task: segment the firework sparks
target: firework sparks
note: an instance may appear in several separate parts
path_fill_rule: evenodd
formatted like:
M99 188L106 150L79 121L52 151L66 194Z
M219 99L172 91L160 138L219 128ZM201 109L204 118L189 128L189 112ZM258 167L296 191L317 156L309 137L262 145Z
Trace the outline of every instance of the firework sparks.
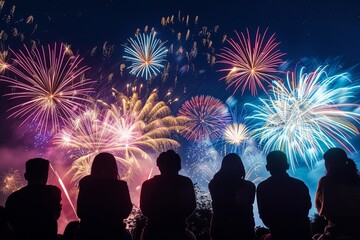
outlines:
M222 63L228 66L218 71L229 73L225 77L221 78L226 80L228 87L233 86L235 87L234 94L240 88L243 95L246 88L250 90L252 95L257 95L257 87L261 88L263 91L267 91L265 84L270 85L272 80L282 80L274 74L278 72L278 66L284 62L281 59L285 54L276 49L279 44L275 38L275 34L271 35L269 39L266 39L267 29L262 36L258 29L255 36L255 41L252 40L250 36L249 30L247 30L247 37L243 33L239 34L236 31L237 40L231 39L226 40L230 46L222 48L222 53L218 54L221 60L217 63Z
M188 140L197 141L208 138L213 139L219 138L222 134L226 124L230 122L231 118L227 108L221 101L217 99L210 96L195 96L189 100L184 103L179 111L179 116L180 116L186 119L185 127L182 132L182 133Z
M2 181L2 186L1 191L5 194L11 194L11 193L16 191L25 186L26 184L18 170L10 170L3 176Z
M224 140L230 144L235 145L239 145L249 137L248 130L244 124L234 123L235 124L228 125L226 126L224 134Z
M83 74L90 68L84 66L80 66L82 60L79 56L73 57L67 57L62 43L59 48L58 49L56 43L52 49L49 45L46 52L44 46L40 49L36 48L32 51L25 46L25 51L19 51L18 53L12 52L14 56L14 64L8 67L9 71L13 73L16 77L11 77L1 76L0 80L6 82L10 83L10 87L15 91L5 94L13 99L21 100L21 103L9 109L13 113L9 114L9 118L20 118L24 119L22 123L29 122L37 122L37 129L45 130L49 124L54 132L58 130L60 123L64 123L64 120L73 116L76 109L81 108L89 93L93 92L90 86L93 82L83 78Z
M2 51L4 52L0 52L0 74L3 73L8 69L9 65L8 65L6 60L7 60L8 51Z
M134 75L143 77L147 80L159 74L161 69L164 68L165 58L167 53L167 49L161 41L155 37L156 33L152 32L147 34L143 33L136 34L136 39L129 39L130 46L125 46L125 53L128 54L124 56L125 59L131 62L130 73Z
M157 92L152 92L144 104L136 92L130 98L121 93L114 90L114 95L117 99L117 104L107 104L102 102L102 107L97 107L87 111L73 120L70 127L64 131L57 139L56 143L66 148L70 149L76 158L71 168L70 172L74 173L72 181L76 182L90 172L90 167L94 156L100 152L109 152L113 154L124 170L122 175L129 181L137 171L141 171L141 165L138 161L146 161L151 162L151 158L149 154L155 154L166 149L180 146L178 142L170 138L173 131L179 131L180 127L177 118L172 116L169 108L164 101L157 101Z
M326 148L335 147L336 143L341 145L349 151L354 148L351 144L349 139L351 135L358 135L359 131L353 122L359 123L360 114L353 111L353 108L358 107L358 104L348 103L349 98L354 98L359 86L345 86L349 81L346 74L340 74L328 76L323 67L309 74L306 74L303 67L300 72L297 82L293 74L288 74L286 83L277 82L273 82L273 96L268 99L260 99L262 105L246 104L254 108L253 114L247 118L258 121L253 130L254 136L260 139L260 143L264 145L264 151L279 150L285 151L291 164L293 171L301 158L308 167L312 167L313 162L317 161L318 154L324 152Z

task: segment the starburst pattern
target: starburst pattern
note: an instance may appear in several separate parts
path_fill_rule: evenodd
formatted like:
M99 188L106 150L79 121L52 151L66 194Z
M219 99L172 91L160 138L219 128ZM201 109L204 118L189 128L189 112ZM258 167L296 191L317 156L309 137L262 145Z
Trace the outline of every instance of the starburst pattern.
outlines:
M224 47L218 56L221 60L217 61L227 66L219 71L224 72L228 74L221 79L226 80L228 87L233 86L235 87L234 94L240 88L243 95L247 88L250 90L252 95L257 95L257 89L258 87L267 93L267 85L270 85L272 80L281 80L276 74L278 71L278 66L284 62L280 58L285 55L277 49L279 42L276 43L275 34L271 35L269 39L266 38L267 29L261 36L258 28L254 41L250 35L249 30L247 30L247 37L242 33L239 34L236 32L237 39L231 38L227 40L229 47Z
M130 69L130 73L134 75L143 77L147 80L157 75L164 66L167 49L164 45L165 44L155 37L156 33L154 32L149 34L141 33L136 35L135 39L131 38L129 40L130 46L125 46L125 53L128 54L123 57L127 60L131 62Z
M239 145L249 137L248 130L244 124L235 123L226 126L224 134L224 140L230 144L235 145Z
M222 134L225 127L231 120L230 114L226 106L219 100L210 96L196 96L193 97L182 105L179 111L179 116L184 117L182 118L186 119L185 127L182 132L182 133L188 140L197 141L208 138L213 139L219 138Z
M156 154L169 148L175 148L179 146L179 143L171 138L172 133L181 129L177 118L171 115L171 111L164 101L157 101L157 92L152 92L145 102L140 99L138 94L134 93L130 98L119 92L113 91L118 101L114 104L107 104L101 101L101 106L97 106L83 113L73 120L68 128L63 130L62 134L57 139L57 144L69 149L75 159L70 171L73 175L73 182L77 182L81 178L89 173L92 161L96 154L100 152L109 152L113 154L119 163L121 167L122 176L129 180L141 170L141 162L152 162L150 154Z
M37 128L41 131L46 130L49 125L55 133L58 129L60 124L64 123L65 119L71 118L76 110L83 107L83 103L87 101L87 97L93 90L91 86L93 82L84 78L84 74L89 68L85 66L81 66L82 59L80 56L72 57L66 57L62 43L58 49L56 43L53 48L48 44L47 51L43 45L41 48L36 48L32 51L25 46L24 52L21 50L17 53L12 51L14 58L14 63L7 68L15 77L0 76L0 80L10 83L13 92L7 94L11 99L15 99L20 103L9 109L11 118L23 118L22 125L26 122L36 122Z
M313 163L319 158L319 154L323 153L327 148L334 147L338 144L350 151L355 148L350 144L350 137L359 134L358 128L354 124L359 122L360 114L352 110L360 105L349 102L349 99L354 98L359 86L348 86L350 83L345 73L328 76L324 68L320 67L307 75L302 67L297 80L293 74L289 73L285 83L277 82L273 82L273 95L268 99L260 99L261 104L246 104L254 108L254 113L247 118L257 121L253 129L254 136L260 139L260 143L264 145L264 151L279 150L284 151L287 155L293 170L295 169L300 160L304 161L307 166L311 168Z

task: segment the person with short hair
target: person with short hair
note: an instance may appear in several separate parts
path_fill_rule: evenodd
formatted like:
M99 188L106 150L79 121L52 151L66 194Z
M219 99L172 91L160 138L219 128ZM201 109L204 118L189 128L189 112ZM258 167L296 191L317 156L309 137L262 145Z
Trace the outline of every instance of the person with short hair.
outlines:
M196 201L194 189L192 181L187 177L178 174L181 168L181 158L174 150L169 150L160 154L156 162L161 174L157 175L150 179L145 181L142 185L140 200L140 207L142 212L147 218L147 224L143 231L141 238L144 240L174 240L195 239L195 237L187 228L186 220L196 208Z
M308 188L302 181L291 177L286 172L289 168L286 155L281 151L273 151L268 154L266 159L267 161L266 169L270 172L271 176L259 184L257 188L257 200L260 217L265 225L269 228L270 234L265 235L262 239L282 240L286 239L297 240L307 240L311 239L311 235L310 222L308 216L309 211L311 207L311 201Z
M19 190L14 192L7 198L5 207L9 222L15 234L15 239L19 240L26 239L49 240L57 239L57 220L60 216L62 207L61 204L61 191L58 187L50 185L46 185L48 177L49 165L49 161L41 158L35 158L27 161L26 164L26 171L24 175L28 183L27 185Z

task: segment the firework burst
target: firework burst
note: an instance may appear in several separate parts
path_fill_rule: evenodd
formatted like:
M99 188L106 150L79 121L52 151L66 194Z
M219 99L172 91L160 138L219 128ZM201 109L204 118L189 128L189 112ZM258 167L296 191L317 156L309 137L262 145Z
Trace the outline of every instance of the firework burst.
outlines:
M73 120L69 129L65 129L62 134L58 137L56 143L66 148L70 149L75 159L70 172L74 173L72 181L76 182L89 173L91 164L95 155L101 152L110 152L115 156L121 167L122 176L129 180L141 170L141 165L140 161L146 161L151 163L151 158L150 154L157 154L165 149L178 147L179 143L175 140L171 139L170 136L174 131L179 131L180 127L177 118L172 116L169 107L162 101L157 101L157 92L152 92L144 104L136 92L130 98L121 93L114 90L113 93L117 100L116 104L107 104L101 101L94 108L87 111Z
M2 184L1 191L5 194L11 194L11 193L16 191L25 186L26 184L18 170L15 170L11 169L6 173L5 173L2 179Z
M217 55L221 60L217 61L228 66L218 71L222 72L226 72L227 76L221 78L227 81L228 87L233 86L235 87L234 94L241 88L242 95L247 88L251 91L251 95L257 95L257 89L259 86L265 93L267 90L265 84L270 85L272 80L282 80L275 75L278 71L278 66L284 62L281 59L285 54L276 49L280 43L275 40L275 34L271 35L269 39L266 39L267 29L262 36L258 29L255 36L255 40L253 42L248 29L246 37L243 33L239 34L236 31L237 40L231 38L227 40L230 46L222 48L222 52Z
M44 130L50 125L53 132L57 131L61 123L74 115L75 110L82 108L84 101L87 101L88 94L92 92L90 85L93 82L83 78L84 72L90 68L81 65L82 60L79 56L73 57L67 57L62 43L58 49L56 43L53 49L49 45L46 51L43 45L40 49L36 48L32 51L25 46L25 50L17 53L13 52L14 58L14 63L8 67L9 71L14 74L14 77L1 76L0 80L10 83L13 92L6 94L12 99L17 99L20 103L9 109L13 113L9 114L9 118L20 118L24 119L22 123L29 122L37 122L37 129Z
M143 33L137 34L135 39L131 38L128 40L131 46L125 46L125 50L124 50L127 55L124 56L125 60L132 62L130 67L130 73L134 75L143 77L147 80L157 75L164 66L167 49L161 41L155 37L156 33L152 32L147 34Z
M210 96L195 96L189 100L184 103L181 107L179 111L179 115L186 120L185 127L182 132L183 136L189 140L196 141L208 138L212 139L216 139L222 136L225 127L227 123L230 123L231 119L230 113L225 105L219 100Z
M228 143L234 145L239 145L249 137L249 135L248 130L244 124L234 123L235 124L227 125L224 132L224 140Z
M308 167L312 167L313 162L317 161L319 154L338 143L349 151L354 148L350 142L350 136L360 134L354 123L358 123L360 114L352 110L359 104L348 103L348 100L355 97L355 93L359 88L359 86L345 86L350 82L346 74L340 74L328 76L324 68L319 68L307 75L302 67L297 80L293 74L288 73L286 83L277 82L273 81L273 95L268 99L260 99L262 105L246 104L254 108L254 113L247 118L258 121L253 130L254 136L260 139L260 143L264 145L264 151L279 150L285 151L291 164L293 171L301 158Z

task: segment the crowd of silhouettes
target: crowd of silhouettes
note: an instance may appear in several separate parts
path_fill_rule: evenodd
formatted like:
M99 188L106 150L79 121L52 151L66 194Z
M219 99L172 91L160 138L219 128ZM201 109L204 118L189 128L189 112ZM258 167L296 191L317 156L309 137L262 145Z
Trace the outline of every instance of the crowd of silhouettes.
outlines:
M355 162L348 158L346 152L339 148L330 148L324 155L326 174L319 180L315 198L315 205L318 212L326 221L326 226L322 232L312 236L309 216L309 211L312 205L308 188L301 180L288 176L289 165L285 153L281 151L271 151L266 158L266 168L271 176L256 186L245 178L246 172L240 156L232 152L223 158L220 169L209 183L209 189L212 201L212 217L210 223L209 239L216 240L332 240L340 239L359 240L358 228L360 224L360 177ZM81 221L70 222L66 227L63 235L58 235L57 222L61 212L61 191L58 187L46 184L49 170L49 161L41 158L30 159L26 163L25 178L29 184L8 196L5 206L0 208L0 239L8 240L51 240L55 239L74 240L131 240L132 236L126 228L124 221L132 211L132 204L127 183L120 178L115 157L109 153L100 153L93 160L90 174L80 180L77 204L77 214ZM187 220L196 209L196 198L193 184L190 178L180 175L181 165L181 158L175 151L169 150L160 154L156 161L160 173L142 184L140 198L140 208L147 221L140 234L140 240L196 240L196 236L188 229ZM255 228L253 208L255 196L258 204L259 216L266 227Z

